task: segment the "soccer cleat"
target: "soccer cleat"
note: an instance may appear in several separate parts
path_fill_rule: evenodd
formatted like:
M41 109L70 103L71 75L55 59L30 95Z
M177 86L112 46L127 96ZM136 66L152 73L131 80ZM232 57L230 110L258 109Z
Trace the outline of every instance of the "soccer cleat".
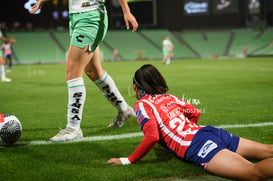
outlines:
M127 120L132 117L136 117L136 116L132 107L128 107L128 109L124 112L118 112L118 115L114 118L112 123L108 125L108 128L118 128L122 127Z
M1 78L1 82L11 82L11 79L7 78Z
M81 129L77 130L67 127L68 128L62 129L60 130L58 134L51 138L50 137L50 141L55 142L67 142L77 140L82 138L83 136L82 130Z

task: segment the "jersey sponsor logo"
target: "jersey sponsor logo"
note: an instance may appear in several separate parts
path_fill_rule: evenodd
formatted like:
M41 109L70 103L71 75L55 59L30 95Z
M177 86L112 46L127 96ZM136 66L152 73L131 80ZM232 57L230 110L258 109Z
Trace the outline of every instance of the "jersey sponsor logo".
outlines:
M169 112L169 108L170 108L177 105L178 104L174 101L170 101L172 102L168 102L167 104L160 105L160 108L163 112L168 113Z
M155 104L159 104L163 101L169 99L171 99L171 96L167 95L168 96L163 96L158 98L158 99L155 100Z
M199 157L204 158L213 150L219 146L214 142L212 140L208 140L199 151L198 154Z
M167 115L170 120L181 115L182 115L181 112L181 111L180 107L178 107L174 109L167 114Z

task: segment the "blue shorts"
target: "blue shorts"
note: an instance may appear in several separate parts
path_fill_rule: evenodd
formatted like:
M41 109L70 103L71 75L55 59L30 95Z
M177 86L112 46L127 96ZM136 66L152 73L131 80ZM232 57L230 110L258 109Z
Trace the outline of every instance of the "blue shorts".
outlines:
M5 58L11 59L12 58L12 54L8 54L4 56L6 57Z
M239 142L240 138L237 136L235 136L222 129L213 127L211 126L206 126L198 131L196 135L194 137L191 144L185 154L184 160L191 162L198 166L205 168L206 168L208 162L220 151L224 149L227 149L233 152L236 152Z

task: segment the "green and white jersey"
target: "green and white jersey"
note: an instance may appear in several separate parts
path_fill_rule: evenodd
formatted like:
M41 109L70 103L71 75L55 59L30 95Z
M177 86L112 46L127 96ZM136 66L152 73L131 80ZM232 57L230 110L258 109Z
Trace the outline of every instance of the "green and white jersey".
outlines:
M88 11L100 9L100 3L104 3L104 0L69 0L69 13L77 13L86 12Z
M170 51L172 47L172 42L169 40L165 39L166 40L163 40L162 44L163 46L163 50Z

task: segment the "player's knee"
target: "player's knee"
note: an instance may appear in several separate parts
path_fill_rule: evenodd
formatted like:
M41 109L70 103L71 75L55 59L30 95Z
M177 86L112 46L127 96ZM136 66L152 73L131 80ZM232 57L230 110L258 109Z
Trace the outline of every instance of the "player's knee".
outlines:
M243 180L255 181L259 181L264 180L263 174L253 166L253 168L249 170L244 179Z
M93 77L94 76L92 72L93 71L91 71L87 69L84 70L87 76L89 77Z
M96 78L95 74L91 71L87 69L85 69L85 72L88 77L93 81L97 80L96 79Z
M268 151L271 156L272 159L273 157L273 145L268 145Z
M264 158L273 158L273 145L264 145L262 152L264 156Z
M247 178L248 177L246 180L255 181L261 181L266 179L267 177L268 179L268 175L265 173L264 172L263 168L262 168L256 164L253 164L253 165L249 171L248 172Z

